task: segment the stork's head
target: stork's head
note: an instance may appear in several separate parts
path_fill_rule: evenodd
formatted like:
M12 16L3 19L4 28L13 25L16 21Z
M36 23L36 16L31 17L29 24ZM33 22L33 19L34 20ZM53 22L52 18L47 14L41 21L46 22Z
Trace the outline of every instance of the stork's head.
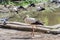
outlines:
M26 18L29 18L29 15L26 15Z
M29 15L26 15L23 19L24 21L25 18L29 18Z

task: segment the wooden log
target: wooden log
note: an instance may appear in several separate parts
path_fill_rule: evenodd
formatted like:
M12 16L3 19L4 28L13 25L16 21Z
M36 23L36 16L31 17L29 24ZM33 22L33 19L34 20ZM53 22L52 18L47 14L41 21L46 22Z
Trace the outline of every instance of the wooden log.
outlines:
M32 31L32 26L29 24L17 22L5 22L8 24L4 25L1 23L0 22L0 27L2 27L5 28L3 27L8 28L15 29L27 31ZM35 29L35 30L44 32L56 34L60 33L60 24L58 25L50 26L46 26L42 25L44 26L39 25L35 25L38 27L36 28ZM55 26L56 26L56 27L55 28Z

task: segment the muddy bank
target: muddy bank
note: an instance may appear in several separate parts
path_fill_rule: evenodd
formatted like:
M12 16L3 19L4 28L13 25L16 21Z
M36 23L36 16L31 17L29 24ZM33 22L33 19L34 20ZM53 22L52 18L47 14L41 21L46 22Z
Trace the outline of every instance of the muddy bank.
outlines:
M40 37L32 39L30 38L25 38L27 37L31 37L31 32L23 31L22 31L18 30L20 31L16 30L6 29L0 28L0 40L59 40L60 38L60 34L56 35L43 33L39 32L35 32L35 35L39 35Z

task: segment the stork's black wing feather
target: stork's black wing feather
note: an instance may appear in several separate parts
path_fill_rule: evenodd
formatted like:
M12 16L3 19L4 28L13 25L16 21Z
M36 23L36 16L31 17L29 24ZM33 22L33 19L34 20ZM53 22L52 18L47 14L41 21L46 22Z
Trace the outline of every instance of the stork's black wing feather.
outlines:
M32 23L30 24L39 25L45 25L39 21L34 22L36 23Z

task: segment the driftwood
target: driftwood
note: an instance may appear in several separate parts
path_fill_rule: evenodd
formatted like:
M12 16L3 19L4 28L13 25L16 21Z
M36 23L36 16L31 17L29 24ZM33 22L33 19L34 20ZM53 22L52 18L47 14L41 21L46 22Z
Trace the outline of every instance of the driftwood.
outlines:
M17 22L5 22L8 24L4 25L1 23L0 22L0 27L7 28L15 29L27 31L32 31L32 26L29 24ZM44 26L38 25L35 26L38 27L34 29L37 31L39 31L43 32L56 34L60 33L60 24L52 26L48 26L42 25Z

